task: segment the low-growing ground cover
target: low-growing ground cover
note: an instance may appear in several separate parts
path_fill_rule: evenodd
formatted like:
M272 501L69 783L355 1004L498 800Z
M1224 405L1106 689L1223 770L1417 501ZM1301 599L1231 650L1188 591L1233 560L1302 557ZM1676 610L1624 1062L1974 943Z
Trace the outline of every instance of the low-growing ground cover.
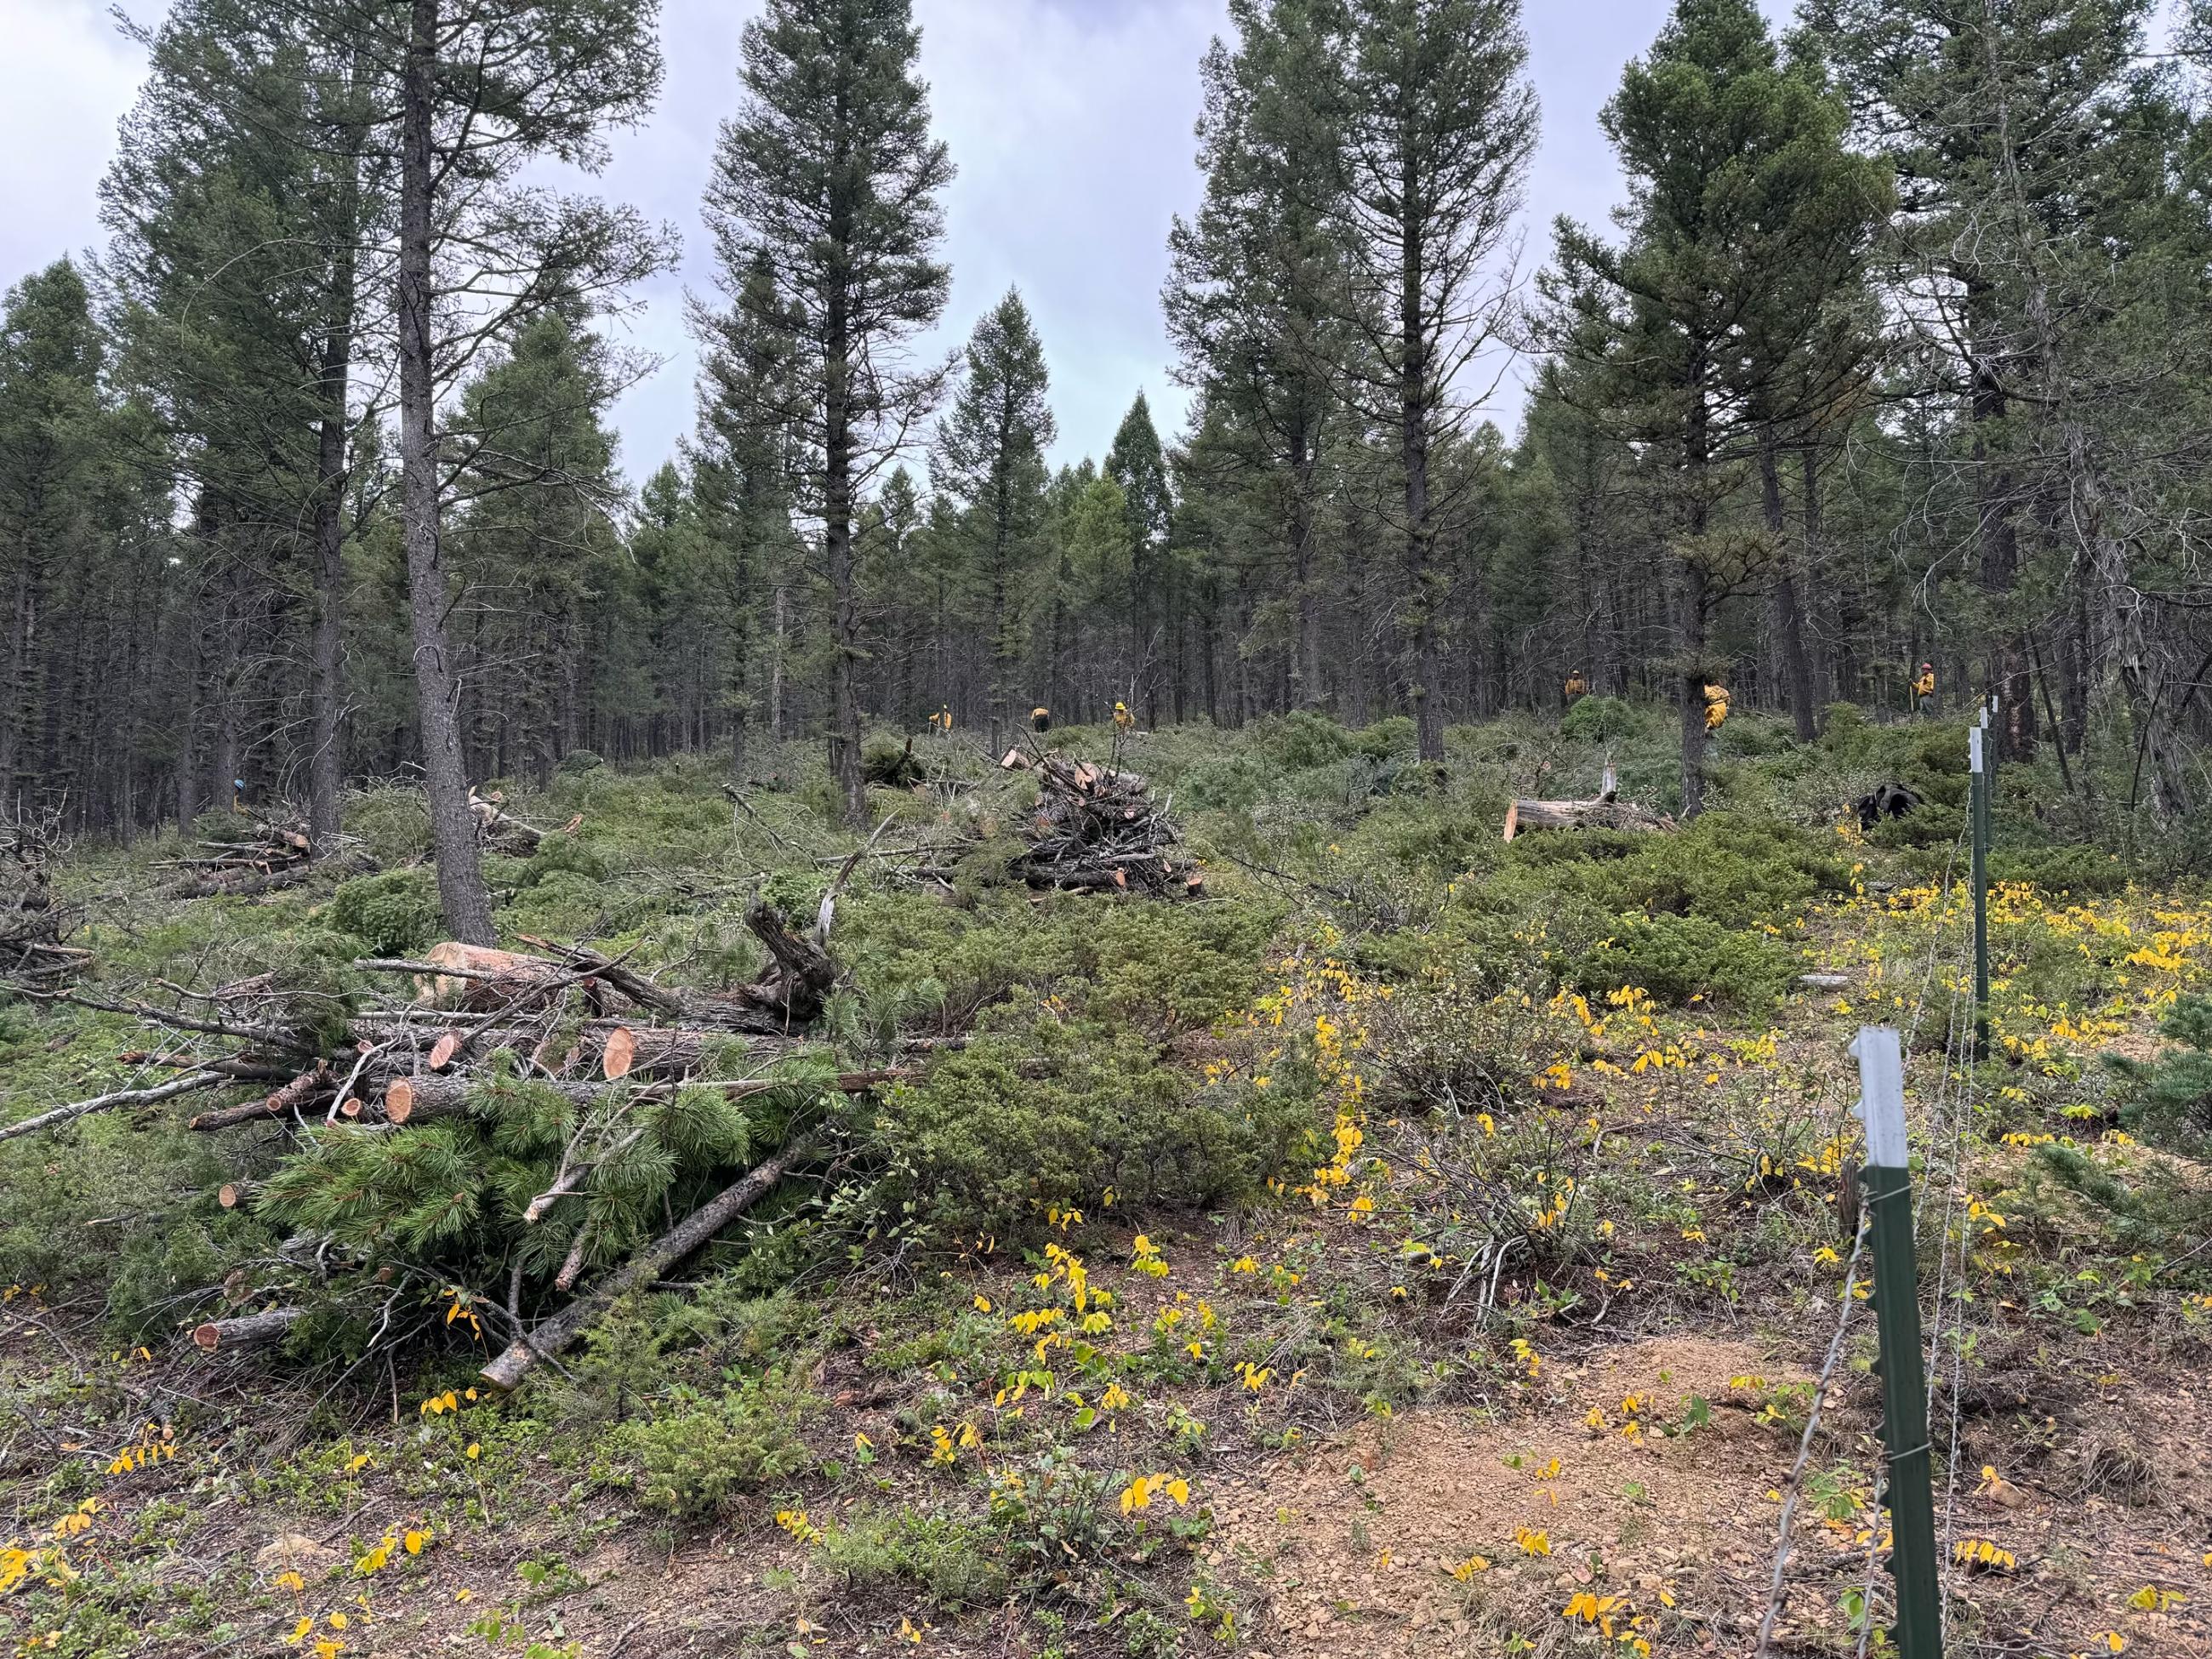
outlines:
M1768 1608L1784 1500L1795 1516L1775 1652L1881 1651L1873 1335L1850 1277L1851 1035L1870 1018L1907 1033L1951 1644L1959 1652L2193 1654L2212 1639L2204 1362L2211 1352L2212 911L2179 850L2069 844L2051 780L2008 779L1993 910L1992 1058L1974 1065L1954 729L1834 724L1804 749L1746 719L1723 741L1716 810L1674 835L1498 836L1510 797L1586 793L1609 758L1632 793L1664 773L1664 722L1627 710L1455 730L1445 776L1412 765L1407 732L1299 717L1235 734L1170 731L1128 745L1206 872L1201 896L1179 902L1035 892L1003 874L1024 790L951 742L918 744L932 782L876 797L886 829L841 893L825 1037L855 1065L910 1056L879 1091L755 1112L695 1155L738 1168L804 1123L822 1154L758 1210L507 1395L476 1377L502 1340L507 1234L493 1199L465 1236L369 1216L343 1249L301 1240L302 1143L279 1123L212 1138L161 1106L0 1143L6 1524L0 1614L23 1653L1035 1654L1749 1653ZM823 779L726 799L705 760L634 775L579 768L510 811L575 830L493 867L503 933L592 941L672 985L741 984L761 966L741 915L756 891L805 915L858 843L828 827ZM312 1016L362 994L356 958L420 952L436 937L417 807L398 789L353 800L349 828L386 872L252 900L155 897L146 849L83 849L66 877L93 908L100 1000L276 976ZM27 999L0 1006L6 1122L123 1081L130 1015ZM199 1356L181 1332L280 1297L313 1308L275 1349ZM1865 834L1844 803L1886 776L1913 783L1931 806ZM468 1158L527 1160L511 1119L484 1108ZM1846 1304L1856 1312L1825 1391L1821 1363ZM1104 757L1111 734L1074 732L1067 750Z

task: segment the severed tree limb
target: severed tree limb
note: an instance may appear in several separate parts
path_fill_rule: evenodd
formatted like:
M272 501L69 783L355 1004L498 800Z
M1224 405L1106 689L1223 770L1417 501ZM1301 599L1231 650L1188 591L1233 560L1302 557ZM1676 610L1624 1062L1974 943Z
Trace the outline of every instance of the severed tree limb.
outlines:
M237 1080L220 1071L195 1071L154 1087L117 1091L76 1102L0 1127L0 1141L21 1137L113 1108L150 1104L198 1091L229 1085Z
M590 1292L570 1302L489 1362L479 1373L485 1382L506 1391L517 1387L539 1359L556 1356L567 1349L617 1298L649 1285L748 1210L809 1155L810 1147L802 1140L752 1170L663 1237L643 1248Z
M255 1314L204 1322L191 1331L191 1341L203 1351L212 1353L221 1349L240 1349L267 1345L281 1339L307 1310L297 1307L275 1307Z
M523 942L561 957L568 968L587 970L635 1004L668 1018L681 1019L687 1010L683 998L623 965L622 960L607 957L580 945L565 946L523 934Z

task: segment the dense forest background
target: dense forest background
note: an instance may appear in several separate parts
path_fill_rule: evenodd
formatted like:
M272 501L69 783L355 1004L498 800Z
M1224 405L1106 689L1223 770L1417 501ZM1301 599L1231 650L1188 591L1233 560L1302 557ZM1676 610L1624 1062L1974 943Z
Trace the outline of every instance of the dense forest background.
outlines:
M1445 722L1557 705L1577 672L1594 693L1680 704L1682 810L1700 802L1708 681L1814 733L1832 701L1905 715L1923 659L1951 702L1990 693L2008 758L2053 757L2082 802L2183 816L2204 799L2212 592L2200 566L2212 369L2211 3L2153 49L2153 0L1810 0L1785 38L1747 0L1682 0L1603 113L1632 191L1610 228L1559 222L1541 247L1511 240L1539 121L1515 0L1231 0L1231 29L1203 59L1202 206L1175 226L1164 307L1194 412L1164 433L1139 395L1100 459L1054 471L1050 346L1010 291L951 362L916 352L948 299L939 198L956 161L933 137L908 0L773 0L750 28L704 212L721 276L692 319L704 350L696 435L632 492L615 471L608 405L645 366L594 326L674 245L633 211L537 184L546 159L593 167L605 133L649 110L660 73L652 5L623 0L179 0L147 38L153 69L102 192L107 246L17 283L0 327L0 776L19 806L58 807L74 828L131 835L245 796L301 801L325 834L348 781L422 772L449 854L466 784L550 774L579 750L621 760L713 748L744 779L749 733L823 734L849 811L860 811L862 732L951 721L994 740L1043 704L1061 721L1240 722L1290 708L1415 716L1424 757L1440 758ZM1485 402L1512 353L1534 362L1534 391L1515 436L1485 420ZM467 891L446 886L457 936L477 934Z

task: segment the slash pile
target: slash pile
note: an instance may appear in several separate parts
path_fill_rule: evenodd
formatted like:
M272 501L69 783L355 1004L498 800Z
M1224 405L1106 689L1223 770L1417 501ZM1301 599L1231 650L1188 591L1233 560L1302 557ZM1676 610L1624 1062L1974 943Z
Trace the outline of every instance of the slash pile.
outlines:
M303 824L289 821L240 817L233 823L210 824L210 817L201 819L200 855L167 861L156 867L179 872L162 893L167 898L186 899L223 894L246 896L282 890L307 878L313 860L310 839Z
M835 890L812 930L800 934L766 902L754 902L744 920L770 958L757 979L730 990L678 989L651 980L617 956L526 938L528 951L441 944L417 958L362 958L344 993L281 984L270 974L176 998L174 1006L62 992L78 1005L136 1016L156 1041L122 1055L143 1085L76 1102L0 1127L0 1140L50 1129L95 1112L143 1108L194 1091L252 1091L187 1121L193 1132L276 1128L276 1137L247 1136L216 1199L225 1208L243 1205L294 1231L264 1278L209 1289L192 1338L202 1350L229 1352L283 1339L315 1304L345 1304L386 1330L402 1287L435 1283L512 1340L483 1370L488 1382L512 1388L538 1359L565 1348L623 1290L653 1282L791 1175L827 1153L826 1104L905 1076L898 1067L841 1073L829 1047L807 1036L837 978L826 947ZM397 995L365 994L361 985L397 981Z
M1203 888L1203 876L1180 850L1180 838L1165 805L1153 803L1142 775L1043 752L1027 754L1013 750L1000 763L1009 769L1028 769L1037 776L1041 792L1016 872L1032 887L1079 890L1135 891L1165 896L1196 896Z

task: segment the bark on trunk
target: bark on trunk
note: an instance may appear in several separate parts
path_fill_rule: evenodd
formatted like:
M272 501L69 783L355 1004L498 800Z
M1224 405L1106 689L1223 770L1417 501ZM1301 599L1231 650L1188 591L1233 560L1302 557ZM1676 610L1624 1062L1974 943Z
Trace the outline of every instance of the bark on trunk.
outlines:
M459 941L486 946L496 942L489 898L481 870L461 750L456 686L444 620L448 597L441 561L432 301L433 120L440 0L413 0L402 88L403 149L397 313L400 364L399 442L403 471L403 515L418 718L441 905L448 932Z
M1775 540L1777 577L1774 592L1777 633L1790 699L1796 737L1802 743L1812 743L1818 735L1812 672L1794 569L1795 560L1784 534L1785 526L1777 441L1771 430L1762 434L1760 451L1762 505L1767 529Z
M343 504L348 476L349 372L356 300L354 242L360 198L359 161L349 143L341 146L337 206L332 220L337 243L332 251L320 368L321 408L318 443L315 538L317 554L317 607L312 648L313 678L313 749L310 766L309 833L318 853L326 851L339 832L339 796L343 774L342 723L343 696L341 629L343 584Z

